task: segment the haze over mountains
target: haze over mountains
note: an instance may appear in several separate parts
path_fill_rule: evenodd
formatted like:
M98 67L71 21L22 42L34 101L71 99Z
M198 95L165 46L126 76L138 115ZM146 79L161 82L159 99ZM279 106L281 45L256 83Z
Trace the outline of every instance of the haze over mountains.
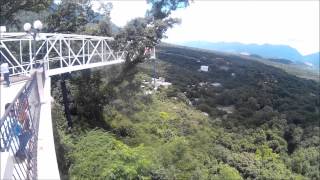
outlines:
M241 53L253 55L257 55L261 56L265 58L276 58L287 59L292 61L296 63L302 63L315 69L319 69L319 56L320 52L315 53L304 56L297 51L296 49L291 47L287 45L279 45L265 44L261 45L255 44L245 44L237 42L217 42L195 41L189 41L180 44L186 46L199 48L219 51L235 53Z

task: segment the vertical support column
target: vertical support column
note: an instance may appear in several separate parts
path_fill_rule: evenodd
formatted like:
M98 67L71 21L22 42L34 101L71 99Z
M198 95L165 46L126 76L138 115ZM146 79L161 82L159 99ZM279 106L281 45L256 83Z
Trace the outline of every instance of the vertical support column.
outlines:
M22 66L23 60L22 53L23 55L22 48L22 42L21 39L19 43L20 45L20 62Z
M63 57L61 56L63 56L62 51L62 42L60 37L59 41L59 45L60 49L59 47L60 55L60 68L64 67L63 66L62 61Z
M60 180L60 178L57 161L54 142L52 123L51 110L51 101L49 100L51 96L50 93L51 85L50 77L47 77L45 81L44 92L45 98L48 98L47 99L46 103L42 104L41 105L40 117L39 126L38 138L37 155L37 179L49 179Z
M101 61L103 62L105 58L104 57L104 40L101 40L101 49L102 57L101 55L102 60Z
M72 65L71 64L71 51L70 50L71 46L70 39L68 41L70 49L69 47L68 50L68 66ZM76 58L76 57L75 56L75 58Z
M46 61L47 67L45 69L45 73L46 73L48 72L46 71L50 69L49 54L51 53L48 52L49 46L49 42L48 41L50 40L46 40ZM46 75L47 78L47 73Z
M85 64L85 41L83 38L82 42L82 46L83 54L82 64Z
M90 46L89 48L90 44L89 41L91 40L87 40L87 44L88 52L87 51L88 55L87 53L88 57L86 64L91 60L89 60L90 54Z
M30 71L34 70L33 69L33 60L32 55L33 57L32 52L32 43L30 38L29 43L29 51L30 65Z

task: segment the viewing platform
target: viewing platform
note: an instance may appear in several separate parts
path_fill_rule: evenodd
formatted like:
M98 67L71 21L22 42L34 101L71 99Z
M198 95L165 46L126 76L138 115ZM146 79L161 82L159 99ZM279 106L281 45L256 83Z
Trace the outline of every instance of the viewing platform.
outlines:
M60 178L55 149L51 112L51 76L97 67L114 65L123 63L127 52L124 49L128 46L123 46L122 51L111 49L108 43L114 39L110 37L93 36L70 34L42 33L30 34L24 32L16 33L1 33L0 44L0 52L1 60L8 64L11 84L8 88L5 81L0 80L0 102L1 106L0 111L0 146L1 170L0 179L24 179L59 180Z

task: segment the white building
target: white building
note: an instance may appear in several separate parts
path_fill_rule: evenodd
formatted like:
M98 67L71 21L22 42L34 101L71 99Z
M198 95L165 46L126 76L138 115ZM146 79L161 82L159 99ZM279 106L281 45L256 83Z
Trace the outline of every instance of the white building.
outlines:
M155 89L158 89L159 86L164 86L162 87L167 88L173 84L169 82L167 82L166 83L165 78L161 77L157 78L159 79L153 78L152 79L152 84L156 85L155 86Z
M203 66L200 67L200 71L204 72L208 72L208 66L201 65Z
M217 87L221 87L223 85L221 83L215 82L216 83L211 83L212 86Z

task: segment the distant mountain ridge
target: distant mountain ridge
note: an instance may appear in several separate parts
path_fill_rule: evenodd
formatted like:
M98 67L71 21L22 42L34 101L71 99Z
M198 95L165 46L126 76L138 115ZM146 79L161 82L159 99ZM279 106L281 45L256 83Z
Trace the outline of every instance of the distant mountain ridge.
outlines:
M190 41L188 42L181 43L181 45L205 49L214 50L233 53L252 54L261 56L265 58L286 59L290 60L297 63L302 63L308 66L319 69L319 54L320 52L304 56L299 53L296 49L291 47L287 45L279 45L265 44L261 45L257 44L245 44L237 42L217 42L195 41Z
M316 52L318 53L315 53L304 56L304 59L305 63L310 63L314 65L319 68L320 68L319 66L320 56L320 52Z

